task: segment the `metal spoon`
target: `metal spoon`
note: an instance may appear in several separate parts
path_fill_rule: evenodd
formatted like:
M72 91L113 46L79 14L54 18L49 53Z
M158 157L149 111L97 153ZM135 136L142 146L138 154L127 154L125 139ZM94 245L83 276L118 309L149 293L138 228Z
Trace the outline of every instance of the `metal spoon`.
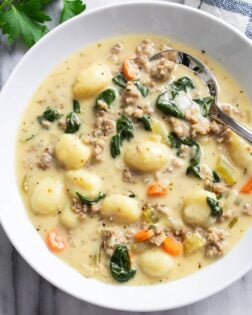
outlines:
M152 61L157 60L172 52L177 52L176 63L181 64L189 68L195 72L209 88L210 95L214 97L214 101L212 103L210 108L209 117L227 126L228 127L245 140L251 145L252 143L252 130L247 128L223 112L220 108L218 104L218 87L216 79L212 72L202 63L200 61L189 54L180 51L174 50L164 50L152 56L149 60Z

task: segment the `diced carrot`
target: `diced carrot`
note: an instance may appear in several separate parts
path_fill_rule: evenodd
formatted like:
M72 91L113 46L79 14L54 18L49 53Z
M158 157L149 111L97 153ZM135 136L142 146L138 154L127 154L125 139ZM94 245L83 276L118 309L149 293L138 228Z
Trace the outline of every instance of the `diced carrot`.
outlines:
M58 232L57 230L53 229L50 231L49 231L46 237L46 243L48 247L51 251L56 253L59 252L63 251L65 249L66 245L61 236Z
M163 196L167 193L167 189L163 187L159 184L153 184L149 186L147 190L147 194L150 196Z
M252 177L250 177L250 178L246 183L241 189L240 192L243 193L247 194L252 192Z
M140 73L138 68L137 67L134 63L132 59L127 59L124 61L123 68L123 72L127 80L136 80L139 76Z
M162 246L163 250L167 252L168 253L173 256L177 256L181 255L183 248L183 244L174 238L170 236L163 241Z
M135 234L135 239L139 241L144 241L150 239L153 235L154 237L155 231L154 233L153 229L148 229L150 230L141 230Z

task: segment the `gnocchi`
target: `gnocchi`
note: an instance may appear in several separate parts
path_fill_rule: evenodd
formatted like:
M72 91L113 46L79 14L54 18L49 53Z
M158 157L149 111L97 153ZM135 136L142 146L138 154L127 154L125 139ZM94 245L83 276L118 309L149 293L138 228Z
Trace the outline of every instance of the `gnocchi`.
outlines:
M101 215L117 223L123 224L127 224L132 223L136 221L140 218L141 215L141 211L138 202L133 198L118 194L114 194L107 197L101 202Z
M168 276L169 272L170 272L174 264L174 261L172 257L168 254L158 249L154 249L156 250L149 250L139 255L138 262L138 264L142 271L147 275L156 278L162 278Z
M95 174L90 172L83 169L79 170L74 170L66 172L65 177L65 183L67 190L71 195L71 196L76 197L77 192L87 198L93 199L93 198L97 197L102 187L102 181L100 177Z
M161 143L150 141L145 141L141 142L138 142L134 144L130 144L126 150L124 156L125 161L129 166L133 168L141 171L148 172L155 171L160 169L167 165L170 159L170 154L169 150L167 146Z
M190 225L198 225L204 227L208 226L213 220L210 215L211 215L211 210L207 203L206 198L208 197L215 198L215 194L202 190L187 196L185 200L183 211L183 217L185 222Z
M67 228L69 229L73 229L77 227L78 227L79 223L80 223L78 218L77 214L74 213L71 209L69 205L64 208L65 209L61 212L60 216L60 220L63 225Z
M52 214L56 214L58 210L62 209L64 205L66 200L65 191L63 183L59 180L52 177L44 177L36 184L33 190L30 201L32 209L35 213L46 215Z
M75 97L79 99L91 97L110 84L112 78L111 74L110 69L106 64L92 64L81 72L78 77L76 82L73 88L73 90Z
M64 134L60 139L55 148L55 153L58 160L68 168L71 169L78 169L85 165L85 164L89 159L91 155L91 151L89 147L82 143L80 139L76 136L71 134Z
M229 152L232 159L236 164L242 168L245 168L251 170L252 168L252 151L251 146L248 145L245 141L235 134L233 132L229 147Z

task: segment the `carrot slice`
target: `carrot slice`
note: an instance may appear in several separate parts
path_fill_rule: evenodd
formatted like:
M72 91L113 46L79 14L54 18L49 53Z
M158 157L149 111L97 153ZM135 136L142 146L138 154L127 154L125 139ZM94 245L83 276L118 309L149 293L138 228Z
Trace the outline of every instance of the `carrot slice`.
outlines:
M153 235L154 237L155 232L151 229L147 230L141 230L135 234L135 239L139 241L144 241L150 239Z
M140 73L138 68L137 67L134 63L132 59L127 59L124 61L123 68L123 72L127 80L136 80L139 76Z
M147 190L147 194L150 196L162 196L166 195L167 191L167 189L163 187L159 184L153 184L149 186Z
M169 236L163 241L162 246L163 250L167 252L168 253L173 256L177 256L181 255L183 248L183 244L174 238L170 236Z
M241 189L240 192L243 193L247 194L252 192L252 177L250 177L250 178Z
M59 252L63 251L65 249L66 245L62 238L59 234L57 230L53 229L50 231L49 231L46 237L46 243L48 247L51 251L56 253Z

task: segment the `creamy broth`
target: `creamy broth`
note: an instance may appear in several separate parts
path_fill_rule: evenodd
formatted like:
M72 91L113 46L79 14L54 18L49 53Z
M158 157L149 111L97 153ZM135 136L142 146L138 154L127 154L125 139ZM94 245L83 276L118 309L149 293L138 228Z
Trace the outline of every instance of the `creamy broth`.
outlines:
M221 126L209 121L199 104L191 100L209 96L207 88L194 73L182 66L174 66L171 55L169 65L147 64L145 54L157 52L167 46L185 51L197 57L211 69L216 77L220 88L219 99L221 106L235 118L252 127L251 114L251 103L240 85L203 51L199 51L169 39L153 36L132 35L108 39L85 48L68 58L53 70L37 89L23 117L18 135L17 150L17 170L18 184L27 210L34 226L48 245L48 234L52 231L60 235L64 243L62 249L51 242L62 243L50 233L49 247L62 259L85 276L94 277L106 282L117 282L112 276L109 268L111 256L119 245L126 246L131 258L131 268L137 271L126 284L151 284L181 278L211 263L229 251L249 227L252 221L252 192L238 193L251 177L251 148ZM185 76L193 82L194 88L187 86L172 100L183 115L182 119L172 118L154 105L157 99L174 82ZM144 98L134 83L127 83L128 92L113 82L111 78L122 71L122 65L126 58L136 58L136 47L138 47L138 60L129 61L127 76L140 74L139 82L149 89L149 94ZM111 152L112 137L116 135L115 124L122 114L134 124L133 137L119 144L120 153L113 158ZM73 133L65 133L67 127L75 127L67 124L65 118L73 109L73 100L78 100L82 112L74 114L81 123L79 130ZM98 109L94 109L97 95L111 87L115 92L115 99L109 107L104 100L98 102ZM196 166L196 173L185 174L199 146L201 154L200 161ZM74 193L83 191L82 196L90 201L96 199L99 193L104 194L98 202L87 206L80 205L80 198ZM182 136L190 137L191 145L180 143L177 148L172 147L170 133L180 142ZM145 130L143 122L139 121L146 109L152 131ZM48 107L56 109L60 117L49 111L49 116L43 115ZM149 155L145 164L146 153L140 154L144 144ZM207 196L215 202L214 210L207 202ZM91 69L96 64L105 65L104 69ZM219 180L212 177L213 170L219 175ZM135 239L144 236L150 238L142 241ZM81 182L87 180L92 182L83 186ZM95 70L101 73L93 79ZM153 151L154 161L148 161ZM198 113L196 119L192 104ZM192 235L197 238L191 244ZM147 36L149 40L140 44ZM84 176L76 183L78 176ZM63 140L62 135L70 135ZM90 196L83 195L87 190ZM73 143L77 137L79 142ZM143 229L143 235L138 234Z

